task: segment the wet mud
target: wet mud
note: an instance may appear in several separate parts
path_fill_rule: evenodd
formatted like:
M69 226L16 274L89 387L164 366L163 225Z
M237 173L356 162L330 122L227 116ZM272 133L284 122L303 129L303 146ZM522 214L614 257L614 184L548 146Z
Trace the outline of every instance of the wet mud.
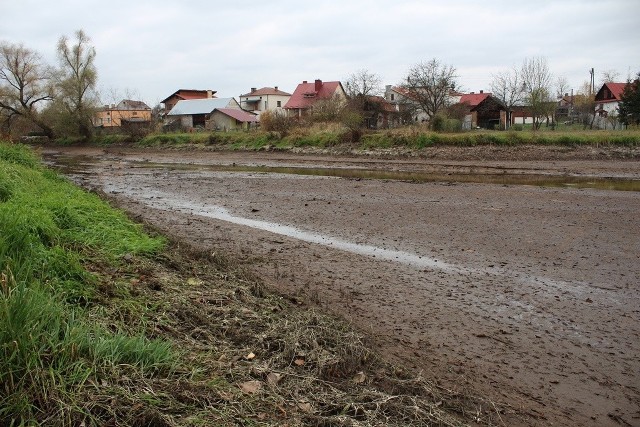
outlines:
M420 174L466 172L494 174L501 168L515 175L576 176L634 181L640 178L639 162L607 161L442 161L310 156L268 153L211 153L132 151L77 149L49 149L44 155L81 185L108 193L119 205L170 234L207 249L232 253L263 277L271 287L347 319L374 338L381 352L392 360L420 370L443 387L478 393L511 409L503 414L505 425L640 425L640 225L640 192L566 186L476 183L435 180L366 179L262 170L242 170L241 166L331 169L401 170Z

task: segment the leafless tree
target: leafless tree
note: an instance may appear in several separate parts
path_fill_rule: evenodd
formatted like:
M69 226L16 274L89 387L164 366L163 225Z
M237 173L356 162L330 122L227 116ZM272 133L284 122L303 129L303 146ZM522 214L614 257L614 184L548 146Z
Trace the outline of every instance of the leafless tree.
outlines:
M549 70L546 59L541 57L525 59L522 65L521 74L525 94L524 98L530 108L534 122L534 129L539 129L543 119L549 119L555 110L555 101L551 95L552 74Z
M97 70L95 64L96 50L90 43L91 39L81 30L75 32L75 40L71 41L66 36L62 36L58 42L57 48L60 65L58 80L58 86L59 90L58 99L60 103L73 122L79 135L88 139L92 134L92 127L91 120L97 104L97 96L94 92L97 80Z
M6 128L10 128L10 124L14 119L23 118L37 126L46 136L53 138L54 134L53 129L41 116L41 108L53 99L53 88L51 84L52 71L43 61L38 53L21 45L0 43L0 111L5 121Z
M492 95L501 102L505 106L507 115L506 120L505 127L509 128L511 124L511 120L513 108L515 106L522 102L524 93L523 90L523 83L521 79L519 70L515 68L511 69L511 70L498 73L494 75L490 86Z
M568 81L566 77L564 76L558 76L555 83L557 98L559 99L563 97L567 94L570 89L570 86Z
M426 115L429 119L433 118L436 114L448 106L450 102L450 91L456 88L456 70L453 66L440 63L436 58L426 62L421 62L412 66L409 70L402 86L407 92L412 100L417 103L419 107Z
M382 79L376 74L364 69L362 69L348 76L345 82L345 90L348 97L353 98L360 96L367 97L367 96L380 95L382 92Z
M607 70L602 72L601 71L601 75L600 86L601 86L605 83L615 82L619 80L620 76L620 73L614 70ZM600 88L596 88L596 93L597 91Z
M378 75L363 69L354 73L347 78L345 82L345 89L348 99L348 103L347 107L341 114L342 121L348 128L352 129L354 139L358 139L355 129L366 125L369 127L376 125L380 113L381 103L372 98L383 94L382 80Z

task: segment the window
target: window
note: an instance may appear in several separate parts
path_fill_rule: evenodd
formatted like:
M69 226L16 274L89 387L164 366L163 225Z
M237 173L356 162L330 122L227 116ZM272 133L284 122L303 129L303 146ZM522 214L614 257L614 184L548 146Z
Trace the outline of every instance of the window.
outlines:
M137 111L133 111L132 114L133 116L137 116Z
M395 100L395 94L391 93L393 94L390 94L390 98L392 102L393 101Z
M280 108L281 106L281 101L277 101L277 107Z

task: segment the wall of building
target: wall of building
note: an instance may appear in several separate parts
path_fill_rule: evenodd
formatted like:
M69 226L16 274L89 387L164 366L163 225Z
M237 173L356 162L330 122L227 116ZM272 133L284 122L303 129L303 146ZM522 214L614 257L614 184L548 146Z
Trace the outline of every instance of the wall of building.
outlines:
M121 126L121 119L129 120L134 119L144 121L151 121L151 110L124 110L106 109L96 113L93 121L95 126L110 127L117 127Z
M217 130L222 131L237 130L242 129L242 125L238 125L237 120L226 115L218 111L214 111L210 118L207 122L206 127L209 130Z

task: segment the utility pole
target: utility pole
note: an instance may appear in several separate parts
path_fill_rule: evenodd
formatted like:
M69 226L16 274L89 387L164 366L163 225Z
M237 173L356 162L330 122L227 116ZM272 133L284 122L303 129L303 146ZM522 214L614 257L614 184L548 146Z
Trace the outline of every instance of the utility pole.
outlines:
M594 68L591 68L589 72L590 72L590 91L589 95L591 95L594 93L595 89L595 85Z

